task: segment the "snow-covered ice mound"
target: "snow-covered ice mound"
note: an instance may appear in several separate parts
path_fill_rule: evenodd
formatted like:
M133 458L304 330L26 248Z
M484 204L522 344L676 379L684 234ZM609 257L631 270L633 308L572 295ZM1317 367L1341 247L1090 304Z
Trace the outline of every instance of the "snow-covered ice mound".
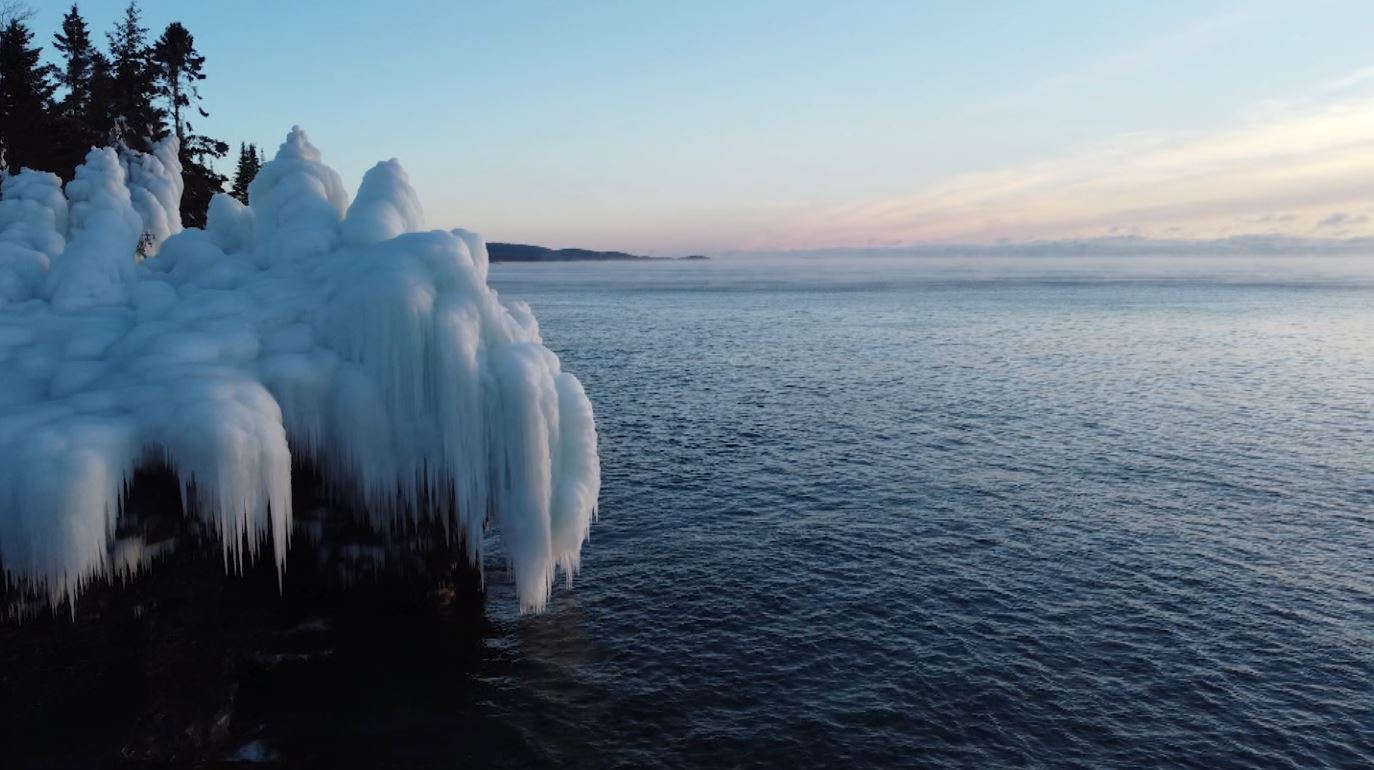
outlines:
M0 203L0 565L9 576L46 589L54 602L73 595L90 579L144 566L149 557L112 546L123 495L137 467L166 463L180 477L189 508L219 532L228 569L240 566L267 542L282 569L291 530L292 453L320 468L329 482L359 499L380 528L400 517L441 517L479 565L483 526L497 527L510 560L522 609L542 609L558 569L572 578L596 505L600 480L593 412L580 384L542 344L537 323L523 303L502 304L486 283L488 261L484 242L470 231L425 231L419 203L397 161L382 162L367 172L353 202L302 131L296 128L251 185L249 207L221 194L211 202L206 230L180 228L181 179L175 144L166 141L151 154L93 149L64 193L57 176L27 170L4 181Z

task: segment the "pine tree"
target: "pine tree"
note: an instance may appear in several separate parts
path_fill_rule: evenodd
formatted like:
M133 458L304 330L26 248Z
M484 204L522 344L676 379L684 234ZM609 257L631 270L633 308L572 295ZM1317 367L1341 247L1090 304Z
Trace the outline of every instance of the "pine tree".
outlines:
M204 117L209 115L199 107L200 96L196 85L205 79L202 69L206 59L195 50L193 36L180 22L172 22L152 47L151 58L158 77L158 95L166 100L172 116L173 131L181 143L185 144L188 125L187 116L183 115L183 109L191 107L194 101L198 111Z
M60 102L60 113L64 118L73 119L83 116L90 106L90 95L92 71L96 52L92 44L86 22L81 16L77 5L73 4L68 13L64 15L60 32L54 36L54 47L63 55L63 64L58 71L58 84L66 89L66 94Z
M254 144L250 143L249 146L250 173L246 184L252 182L256 177L265 163L265 157L261 150Z
M238 160L230 194L244 204L248 204L248 186L256 176L262 165L262 157L258 149L254 144L241 144Z
M209 117L202 106L197 84L205 79L203 71L205 59L195 48L193 35L179 22L172 22L153 45L150 58L156 75L157 95L167 103L167 111L172 117L172 129L178 140L185 184L181 208L183 225L203 227L210 198L222 190L226 178L212 168L213 160L225 156L230 148L224 142L193 133L194 128L189 119L192 107L201 117Z
M135 150L148 151L154 142L166 135L163 112L153 103L158 93L157 76L146 41L147 29L141 26L141 11L135 0L126 7L124 17L108 35L110 54L110 84L108 122L114 136Z
M24 14L9 12L0 28L0 153L4 159L4 168L12 172L24 167L44 169L53 167L56 145L53 127L53 68L41 62L41 48L32 46L33 34L26 24Z
M91 137L93 146L108 146L113 140L114 120L114 77L111 61L107 55L98 50L93 53L91 69L90 99L86 112L84 122Z
M62 55L62 64L57 69L57 82L66 92L57 105L56 116L58 135L57 164L52 170L69 179L89 148L106 144L109 138L105 120L108 109L108 62L92 42L87 25L74 3L63 19L60 32L54 36L54 46Z

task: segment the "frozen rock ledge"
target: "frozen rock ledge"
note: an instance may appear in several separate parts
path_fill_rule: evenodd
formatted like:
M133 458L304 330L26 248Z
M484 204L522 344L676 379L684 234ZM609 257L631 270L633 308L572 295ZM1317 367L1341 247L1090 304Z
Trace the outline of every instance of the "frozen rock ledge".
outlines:
M484 242L470 231L425 231L420 203L395 159L369 169L352 203L336 175L297 127L250 186L248 207L223 194L213 199L206 229L181 229L178 209L182 186L174 139L145 154L110 148L92 150L64 191L57 176L28 170L5 179L0 190L0 567L8 580L39 590L53 605L72 598L89 582L155 567L158 551L114 538L124 499L136 469L166 465L180 481L184 507L218 535L226 569L239 570L270 549L281 572L292 531L292 457L317 469L334 493L358 501L377 530L410 522L439 521L480 568L483 529L496 528L510 563L522 611L543 609L556 574L575 575L597 501L600 480L593 410L580 384L542 343L536 321L524 303L502 303L486 283L488 260Z

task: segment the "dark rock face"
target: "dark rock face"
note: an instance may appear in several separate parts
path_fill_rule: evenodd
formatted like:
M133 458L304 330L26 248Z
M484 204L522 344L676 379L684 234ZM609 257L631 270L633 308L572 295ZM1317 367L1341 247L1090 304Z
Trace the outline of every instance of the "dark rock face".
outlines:
M462 545L436 524L410 525L380 533L370 531L346 505L328 501L309 469L297 469L293 493L297 524L282 585L270 553L238 574L226 574L221 547L182 512L175 478L166 470L141 473L134 484L118 534L141 538L148 547L175 543L152 569L127 580L115 579L92 586L73 604L0 621L0 761L7 768L242 766L236 760L262 762L269 766L347 765L347 758L330 757L327 714L347 715L360 699L411 698L417 690L459 686L480 649L485 629L480 573L467 564ZM6 586L0 596L8 606L24 598L23 586Z

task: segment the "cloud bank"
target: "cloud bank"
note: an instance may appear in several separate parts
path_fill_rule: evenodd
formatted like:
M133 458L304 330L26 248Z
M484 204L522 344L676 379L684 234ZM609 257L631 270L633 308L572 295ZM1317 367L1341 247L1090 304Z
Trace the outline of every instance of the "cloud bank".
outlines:
M1218 240L1240 235L1339 238L1374 236L1374 68L1366 68L1321 84L1299 99L1259 104L1227 129L1209 133L1121 136L1057 156L1002 169L962 174L936 181L907 196L859 201L825 209L802 212L744 245L751 250L802 249L834 245L874 247L920 244L1085 239L1126 236L1173 240Z

